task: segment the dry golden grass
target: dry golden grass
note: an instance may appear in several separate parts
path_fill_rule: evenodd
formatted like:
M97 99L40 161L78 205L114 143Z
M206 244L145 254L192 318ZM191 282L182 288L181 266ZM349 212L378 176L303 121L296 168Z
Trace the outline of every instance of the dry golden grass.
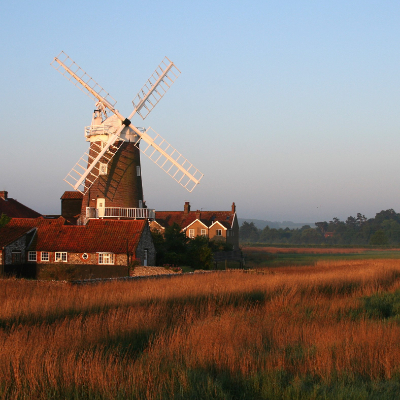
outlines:
M346 379L387 380L400 373L400 326L395 322L368 318L362 308L361 298L382 292L393 292L400 288L400 260L359 260L334 262L321 261L312 267L283 268L248 272L234 271L225 273L185 276L172 279L129 282L113 282L89 286L9 280L0 280L0 393L3 398L98 398L184 398L195 389L197 381L193 374L207 374L211 377L227 375L234 379L249 380L257 374L268 374L274 371L284 371L293 377L310 375L329 385L337 377L345 374ZM199 399L204 391L218 389L198 386Z

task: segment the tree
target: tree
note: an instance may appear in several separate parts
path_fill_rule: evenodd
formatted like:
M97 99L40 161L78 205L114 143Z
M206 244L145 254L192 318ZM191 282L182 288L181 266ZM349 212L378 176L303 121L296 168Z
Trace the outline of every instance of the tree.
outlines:
M212 250L208 238L204 236L197 236L194 238L189 240L188 244L187 257L187 264L196 269L211 269L213 264L213 259Z
M388 244L388 239L384 231L382 230L377 230L372 236L369 243L371 245L384 245Z
M315 224L319 230L324 236L325 232L327 232L328 228L328 224L325 220L324 222L316 222Z
M302 243L307 244L319 244L323 241L323 237L319 231L319 230L311 228L310 228L302 230L301 236L301 239Z
M357 219L356 217L357 225L360 227L364 225L367 221L367 218L365 217L366 216L360 213L357 213Z
M243 241L257 242L259 239L260 234L259 229L255 226L253 222L249 223L245 220L239 230L240 238Z
M346 221L345 224L346 222L347 227L349 227L351 229L355 229L356 227L357 222L356 218L355 218L351 216L349 216Z
M11 219L11 218L6 215L7 214L2 213L0 217L0 228L6 225Z

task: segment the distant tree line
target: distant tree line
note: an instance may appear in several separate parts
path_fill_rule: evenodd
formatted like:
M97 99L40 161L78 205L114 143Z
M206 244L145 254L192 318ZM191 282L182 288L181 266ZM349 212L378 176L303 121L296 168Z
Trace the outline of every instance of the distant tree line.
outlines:
M310 225L306 225L299 229L282 228L278 229L267 226L263 229L259 229L252 223L244 222L240 228L240 238L241 242L255 242L273 244L296 244L300 245L305 244L350 245L400 245L400 214L396 213L393 209L389 209L376 214L375 218L367 219L362 213L357 213L357 217L349 216L345 222L336 217L331 221L316 222L314 229Z

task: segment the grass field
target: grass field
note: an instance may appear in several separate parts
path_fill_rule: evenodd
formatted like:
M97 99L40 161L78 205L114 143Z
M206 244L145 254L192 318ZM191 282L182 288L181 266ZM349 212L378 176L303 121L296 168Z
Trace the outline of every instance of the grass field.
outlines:
M259 246L255 247L243 247L243 252L246 258L246 267L251 268L276 267L282 266L301 265L314 265L316 262L324 260L326 261L330 260L335 261L343 260L396 259L400 259L400 249L374 248L356 248L348 247L344 248L306 247L263 247Z
M400 259L372 259L320 260L309 266L289 266L182 276L171 279L112 282L98 285L78 286L62 283L9 280L0 280L0 397L4 399L230 399L397 399L400 390Z

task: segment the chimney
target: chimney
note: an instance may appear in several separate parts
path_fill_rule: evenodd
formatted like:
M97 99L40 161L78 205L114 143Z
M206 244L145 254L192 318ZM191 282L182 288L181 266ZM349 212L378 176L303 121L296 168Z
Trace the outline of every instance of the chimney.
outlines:
M190 204L189 202L185 202L184 207L184 214L188 214L190 211Z
M0 198L2 198L2 199L7 201L8 197L8 191L0 191Z
M236 206L234 201L232 204L232 213L235 213L236 211Z

